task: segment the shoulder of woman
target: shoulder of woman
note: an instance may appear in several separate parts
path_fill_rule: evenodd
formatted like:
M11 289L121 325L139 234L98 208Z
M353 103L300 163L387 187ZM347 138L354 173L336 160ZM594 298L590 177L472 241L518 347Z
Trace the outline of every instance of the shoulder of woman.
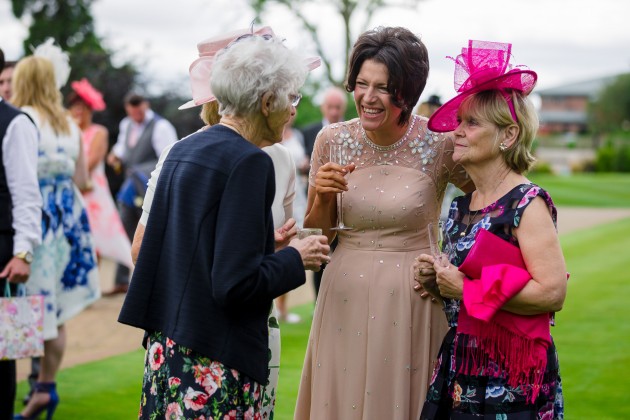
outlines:
M20 110L29 116L34 121L36 125L39 125L39 114L33 107L29 106L24 106L20 108Z
M105 126L98 124L93 124L95 132L100 133L104 133L102 134L108 135L108 130Z
M268 154L271 158L274 163L274 166L281 165L287 165L292 164L293 160L290 151L286 147L279 143L269 146L263 148L262 150Z

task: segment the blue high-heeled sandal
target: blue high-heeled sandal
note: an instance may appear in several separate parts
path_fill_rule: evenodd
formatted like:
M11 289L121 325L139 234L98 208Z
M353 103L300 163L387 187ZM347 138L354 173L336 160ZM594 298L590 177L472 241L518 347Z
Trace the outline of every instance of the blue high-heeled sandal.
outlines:
M31 417L25 417L21 414L14 415L14 420L26 420L37 419L44 410L46 410L46 420L52 420L54 412L56 409L59 402L59 397L56 390L56 383L53 382L49 383L36 382L34 389L34 393L45 393L49 394L50 398L47 404L43 405L36 410Z

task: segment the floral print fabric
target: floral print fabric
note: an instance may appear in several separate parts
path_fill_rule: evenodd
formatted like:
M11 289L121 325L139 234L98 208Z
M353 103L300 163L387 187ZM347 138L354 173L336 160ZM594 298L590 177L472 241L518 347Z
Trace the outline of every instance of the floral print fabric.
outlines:
M422 413L421 419L439 419L446 418L457 419L494 418L503 420L540 419L564 419L564 407L558 359L555 344L550 346L547 353L547 365L541 390L534 404L527 404L527 389L520 387L510 387L507 383L506 373L500 373L496 379L494 374L498 366L491 362L477 376L458 374L464 360L454 355L465 354L465 350L461 348L455 349L455 345L464 346L468 340L464 339L456 340L456 328L460 305L460 301L446 298L444 310L451 328L443 341L432 377ZM518 246L516 239L512 234L512 229L518 227L523 213L534 198L540 197L546 202L555 225L557 213L549 194L538 186L533 184L521 184L494 203L478 212L470 212L469 205L471 198L470 194L456 198L451 205L448 220L445 227L446 233L450 239L451 249L446 249L454 265L460 265L463 261L474 243L475 235L479 229L484 229ZM471 213L481 217L476 221L471 217Z
M256 420L261 419L262 387L251 379L237 371L229 368L173 341L159 332L155 332L148 337L141 401L139 415L139 419L198 420Z
M29 280L26 284L27 295L44 295L44 340L56 339L58 327L90 305L100 297L100 286L93 240L83 199L72 179L80 150L80 135L78 127L69 119L70 133L66 135L55 133L48 124L42 124L38 113L32 108L26 107L22 109L29 114L38 128L40 135L38 147L38 179L43 200L42 217L42 244L34 249L34 256Z

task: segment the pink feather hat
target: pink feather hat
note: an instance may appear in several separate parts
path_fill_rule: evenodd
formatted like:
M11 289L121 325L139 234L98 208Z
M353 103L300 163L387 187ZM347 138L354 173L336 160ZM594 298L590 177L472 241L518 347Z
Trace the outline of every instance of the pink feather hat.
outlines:
M189 67L190 80L192 95L192 99L179 107L180 110L198 106L216 99L211 90L210 81L210 77L216 53L225 48L234 41L246 35L275 36L274 32L270 27L266 26L252 32L250 28L242 29L238 30L202 41L196 45L200 56ZM313 70L321 65L321 61L320 57L310 57L305 59L305 63L309 70Z
M79 81L74 81L71 83L71 87L78 96L94 111L102 111L106 109L106 105L103 99L101 92L95 89L86 78L83 78Z
M428 128L435 132L446 132L455 130L458 126L457 117L457 112L463 100L469 96L482 91L497 89L501 91L508 104L514 121L518 121L509 91L514 90L519 91L527 95L533 90L537 80L537 74L533 71L520 66L513 67L509 64L512 44L484 41L476 41L470 40L467 48L462 48L462 52L455 60L454 85L458 95L437 109L428 122Z

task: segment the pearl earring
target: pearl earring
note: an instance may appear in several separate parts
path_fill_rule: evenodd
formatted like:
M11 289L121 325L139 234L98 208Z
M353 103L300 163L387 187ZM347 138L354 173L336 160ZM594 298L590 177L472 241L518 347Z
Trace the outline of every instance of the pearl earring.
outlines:
M508 146L503 142L501 142L499 146L499 148L501 152L505 152L508 148Z

